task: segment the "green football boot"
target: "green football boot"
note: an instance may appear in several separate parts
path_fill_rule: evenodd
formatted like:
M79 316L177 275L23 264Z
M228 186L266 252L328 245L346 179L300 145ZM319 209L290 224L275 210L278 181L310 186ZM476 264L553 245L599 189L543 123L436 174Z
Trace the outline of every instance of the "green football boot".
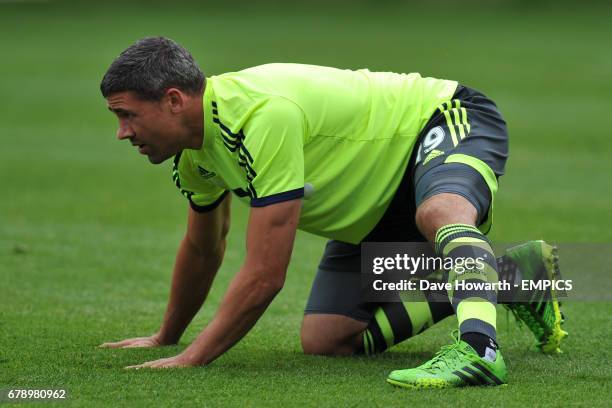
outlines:
M386 381L393 385L410 389L443 388L470 386L492 386L505 384L507 379L507 370L503 357L497 349L495 361L491 361L478 355L474 349L467 343L459 339L458 331L454 331L452 335L456 343L442 347L432 359L418 367L412 369L396 370L390 373Z
M552 287L545 290L533 291L527 300L524 295L518 300L504 305L515 317L519 325L525 324L536 338L536 348L545 353L560 353L562 340L569 335L561 327L564 322L564 318L559 300L557 291ZM560 279L558 263L557 248L542 241L531 241L508 249L503 257L497 261L501 279L508 274L523 280L531 280L535 281Z

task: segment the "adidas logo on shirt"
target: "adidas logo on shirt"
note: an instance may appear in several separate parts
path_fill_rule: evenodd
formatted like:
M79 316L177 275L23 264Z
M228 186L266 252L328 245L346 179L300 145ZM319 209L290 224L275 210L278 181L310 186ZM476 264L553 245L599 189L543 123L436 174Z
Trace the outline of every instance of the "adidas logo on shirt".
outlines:
M198 165L198 170L201 176L207 179L214 177L216 174L213 172L209 171Z

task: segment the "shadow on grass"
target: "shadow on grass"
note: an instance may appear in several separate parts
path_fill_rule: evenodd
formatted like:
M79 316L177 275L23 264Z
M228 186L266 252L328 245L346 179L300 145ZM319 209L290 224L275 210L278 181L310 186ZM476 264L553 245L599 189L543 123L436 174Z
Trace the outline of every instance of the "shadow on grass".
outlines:
M289 374L293 372L306 370L314 374L318 371L327 374L341 373L352 370L380 370L387 371L391 369L413 367L421 364L432 357L433 352L425 352L389 351L373 356L322 356L306 355L298 351L269 349L271 350L254 354L246 350L234 350L221 357L206 367L196 367L192 369L204 369L212 371L223 371L224 375L231 376L232 371L239 376L249 372L255 372L262 374L269 372ZM161 348L149 349L97 349L94 357L89 362L100 367L122 369L126 366L168 357L181 353L183 346L170 346Z

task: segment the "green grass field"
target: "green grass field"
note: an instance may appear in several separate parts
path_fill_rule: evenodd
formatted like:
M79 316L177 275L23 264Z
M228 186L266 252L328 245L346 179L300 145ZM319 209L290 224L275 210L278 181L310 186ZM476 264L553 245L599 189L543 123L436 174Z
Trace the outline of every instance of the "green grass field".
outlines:
M190 49L208 76L276 60L376 70L415 71L432 76L452 78L488 93L499 104L511 131L511 157L498 196L492 238L500 243L542 238L556 242L612 242L612 192L610 186L612 139L608 122L612 105L611 7L568 8L553 2L540 6L452 6L448 4L396 9L390 0L371 8L351 5L350 12L324 8L324 2L294 10L277 6L260 7L239 3L213 9L196 6L133 5L38 2L31 4L0 1L0 187L0 388L66 388L70 396L64 404L79 406L258 406L610 406L611 303L566 302L568 338L563 355L551 357L531 352L532 337L499 315L499 337L510 372L509 387L412 392L391 387L383 381L390 370L418 365L449 341L454 317L376 358L323 358L302 355L299 340L300 320L324 240L307 234L299 234L285 287L251 333L228 353L206 368L153 371L124 371L124 366L176 354L191 341L211 317L244 254L244 233L248 209L235 202L227 256L209 299L176 348L113 350L95 348L101 342L151 334L157 329L166 304L174 255L185 226L186 203L171 182L170 162L154 168L128 144L115 140L115 122L98 91L99 80L115 55L137 39L149 35L167 35Z

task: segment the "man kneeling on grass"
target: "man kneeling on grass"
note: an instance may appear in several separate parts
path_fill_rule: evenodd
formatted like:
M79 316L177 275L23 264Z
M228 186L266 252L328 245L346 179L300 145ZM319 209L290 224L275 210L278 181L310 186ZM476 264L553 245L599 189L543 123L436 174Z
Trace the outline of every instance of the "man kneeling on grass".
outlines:
M246 239L247 253L242 267L236 274L212 321L180 355L130 367L182 367L208 364L232 347L251 329L283 285L297 228L329 238L306 308L301 334L304 353L329 355L372 354L385 350L454 313L459 318L454 343L444 347L431 360L416 368L392 371L387 382L407 388L505 384L507 370L496 341L496 290L458 290L444 295L445 302L434 301L431 292L419 292L421 297L411 302L364 302L360 294L360 242L431 242L441 258L480 257L487 260L482 271L461 274L448 270L448 281L462 280L497 282L499 265L510 262L526 271L536 265L553 274L556 259L550 246L538 241L513 249L497 261L485 234L491 227L493 202L508 155L506 124L492 101L479 92L453 81L403 74L348 70L297 64L270 64L205 78L188 51L171 40L159 37L142 39L117 56L102 79L101 90L109 109L119 117L118 139L130 142L155 165L174 157L173 181L189 202L187 230L177 254L168 306L159 331L152 336L102 344L106 347L151 347L176 343L203 303L224 256L226 234L230 227L230 201L232 194L251 207ZM538 309L522 303L507 306L532 329L543 352L557 351L564 336L556 297Z

